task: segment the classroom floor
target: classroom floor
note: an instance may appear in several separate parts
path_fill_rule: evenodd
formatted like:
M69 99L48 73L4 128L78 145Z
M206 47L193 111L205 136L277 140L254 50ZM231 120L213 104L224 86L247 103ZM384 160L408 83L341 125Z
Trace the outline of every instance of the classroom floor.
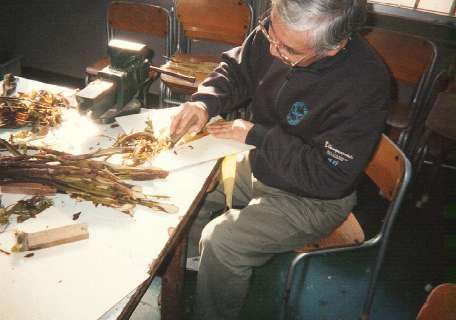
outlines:
M372 319L414 319L430 290L437 285L443 282L456 282L456 170L442 169L440 176L432 186L429 200L420 209L415 206L420 193L420 188L427 183L423 180L415 180L402 207L394 228L379 281L374 303ZM160 320L159 310L160 288L160 278L157 278L153 283L133 314L131 320ZM368 226L374 227L378 221L372 223L376 210L381 210L381 204L369 194L371 190L367 188L360 193L366 193L359 205L357 217L366 229L367 237L370 231ZM83 80L64 77L34 70L24 70L23 76L40 81L73 87L83 87ZM196 272L187 270L184 285L185 319L191 319L196 278ZM320 307L330 308L339 301L328 301L320 300ZM303 310L294 315L294 319L300 319L305 312ZM351 301L346 304L347 309L352 308L355 301ZM261 301L254 295L258 294L254 292L252 301ZM340 316L334 319L350 319ZM277 296L280 291L270 293Z

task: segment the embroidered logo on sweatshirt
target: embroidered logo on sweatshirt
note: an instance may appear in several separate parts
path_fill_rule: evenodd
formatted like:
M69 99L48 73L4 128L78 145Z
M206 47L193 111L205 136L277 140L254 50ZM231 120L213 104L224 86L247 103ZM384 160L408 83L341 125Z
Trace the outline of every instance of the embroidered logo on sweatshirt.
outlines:
M305 103L301 101L294 102L287 116L288 125L289 124L294 126L299 124L306 116L309 112L309 108L308 107Z
M328 156L327 160L331 165L336 166L341 162L346 162L350 161L354 159L353 155L344 152L334 147L329 141L325 141L324 149L325 148L326 149L326 153Z

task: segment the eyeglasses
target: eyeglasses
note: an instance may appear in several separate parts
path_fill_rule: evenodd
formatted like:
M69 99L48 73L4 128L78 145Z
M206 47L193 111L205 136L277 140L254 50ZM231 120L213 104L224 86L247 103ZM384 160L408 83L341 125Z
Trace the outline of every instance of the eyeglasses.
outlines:
M269 42L274 46L281 60L292 67L296 66L298 64L304 60L307 56L308 55L299 55L291 53L290 52L284 44L272 38L267 29L266 28L265 23L268 18L268 17L263 18L265 19L259 20L258 21L258 26L261 31ZM296 56L299 58L295 59L291 59L290 56ZM295 60L294 62L292 61Z

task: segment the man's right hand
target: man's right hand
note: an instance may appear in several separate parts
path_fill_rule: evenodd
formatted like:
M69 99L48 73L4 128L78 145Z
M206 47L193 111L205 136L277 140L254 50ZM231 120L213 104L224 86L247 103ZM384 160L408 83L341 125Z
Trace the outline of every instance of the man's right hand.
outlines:
M170 136L173 141L176 137L180 137L189 132L192 133L198 133L205 126L208 121L208 113L205 104L201 102L186 102L177 107L181 109L173 119L170 128Z

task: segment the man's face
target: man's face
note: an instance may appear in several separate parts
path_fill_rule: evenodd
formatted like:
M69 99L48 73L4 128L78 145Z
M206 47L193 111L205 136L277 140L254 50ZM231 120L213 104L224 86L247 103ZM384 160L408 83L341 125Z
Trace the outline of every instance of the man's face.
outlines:
M310 46L309 36L307 31L296 31L291 29L287 26L276 12L272 9L271 16L271 21L268 30L268 34L273 41L270 42L270 53L274 56L288 64L293 66L296 65L305 66L309 58L316 55L314 50Z
M275 10L272 9L270 23L268 30L263 29L263 32L270 42L270 53L285 63L291 66L307 66L323 57L316 52L312 45L308 31L297 31L290 28L280 17ZM330 50L323 56L332 56L337 54L338 50Z

